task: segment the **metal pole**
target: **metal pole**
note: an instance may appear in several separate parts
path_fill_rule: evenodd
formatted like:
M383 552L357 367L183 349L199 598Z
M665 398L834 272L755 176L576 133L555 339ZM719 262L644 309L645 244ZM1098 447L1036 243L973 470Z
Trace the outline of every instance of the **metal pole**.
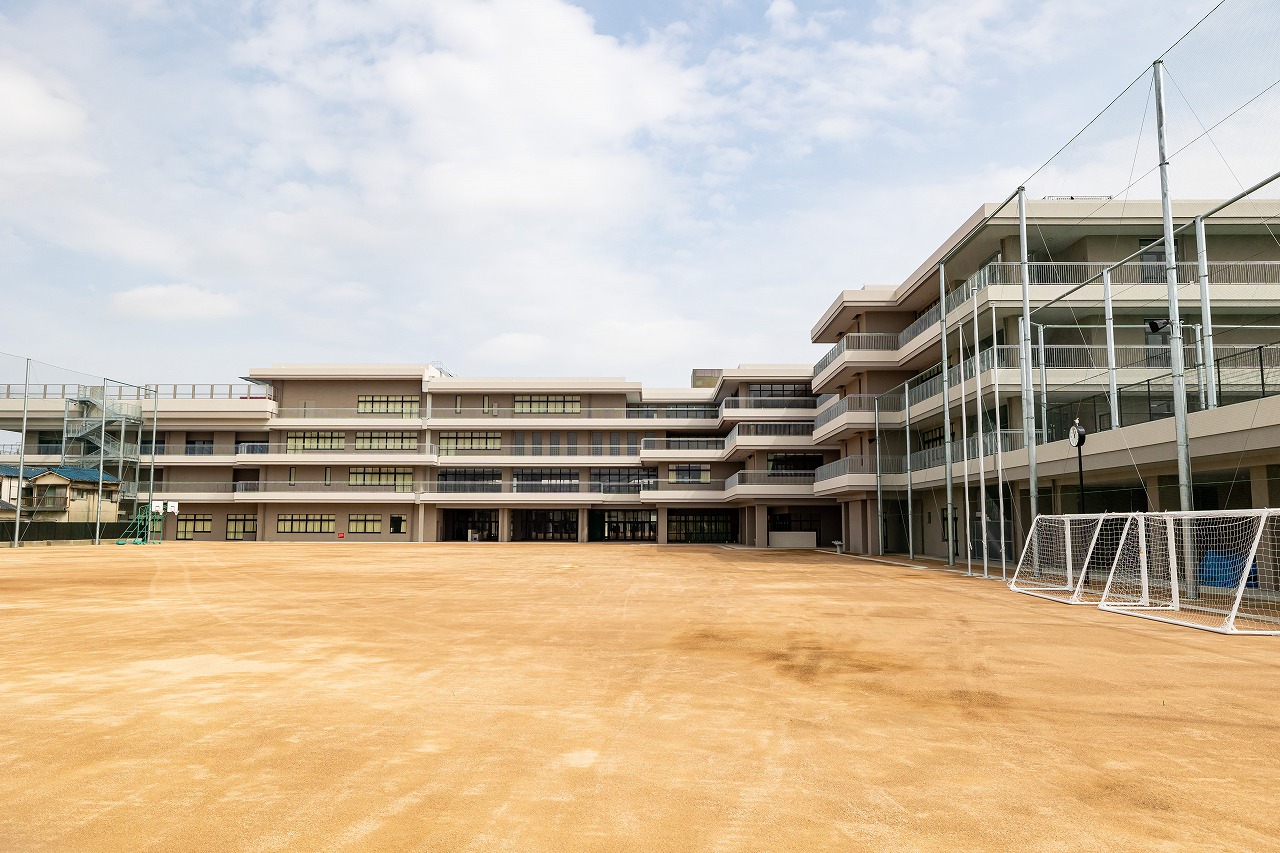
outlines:
M977 415L979 503L979 518L982 548L983 578L989 577L988 546L988 523L986 513L985 446L984 442L982 397L980 336L978 323L977 292L976 285L971 295L975 368L975 408ZM992 346L992 369L995 369L995 340L993 335Z
M873 399L874 422L876 439L875 444L877 519L877 552L879 556L884 556L884 524L881 461L881 443L879 413L879 396Z
M152 387L152 398L153 402L150 463L149 469L147 540L147 544L151 544L153 531L152 530L154 493L155 483L155 463L158 417L159 384Z
M1201 324L1194 324L1192 328L1195 335L1195 352L1197 360L1196 371L1198 386L1199 410L1203 411L1207 408L1207 404L1204 354L1204 347L1202 329Z
M964 369L965 359L964 355L963 322L958 327L959 343L958 352L960 375L959 389L960 393L960 415L962 430L963 486L964 490L963 505L966 525L965 550L967 574L972 575L972 551L969 532L971 517L969 489L969 454L967 426L967 408L964 391ZM955 549L959 547L958 531L953 528L952 534L955 538ZM975 357L975 371L977 366Z
M1165 109L1163 87L1163 64L1161 60L1153 62L1162 211L1163 217L1166 280L1171 338L1170 357L1179 487L1180 509L1185 512L1193 511L1192 480L1190 459L1182 343L1182 334L1178 298L1178 287L1171 204L1168 180L1168 163L1166 147Z
M910 558L914 560L914 533L913 522L914 518L913 497L913 485L910 440L911 423L910 417L909 381L903 383L904 391L905 437L906 450L907 504L908 553Z
M1030 327L1030 278L1027 230L1025 187L1019 187L1018 194L1020 261L1022 292L1022 314L1019 331L1022 383L1022 410L1025 448L1027 453L1030 505L1030 515L1029 524L1033 524L1038 512L1038 486L1036 464L1036 446L1034 400L1031 372Z
M1110 270L1104 270L1102 275L1106 336L1106 348L1108 379L1108 388L1112 429L1117 429L1121 426L1115 345L1113 308Z
M1206 234L1203 217L1199 216L1195 218L1195 233L1197 245L1197 268L1200 289L1201 321L1204 331L1202 361L1211 367L1206 374L1207 389L1207 404L1209 408L1216 408L1219 402L1217 380L1212 367L1215 363L1213 347L1213 330L1209 281Z
M951 420L949 386L946 297L945 288L945 265L939 262L938 269L941 347L941 370L943 393L944 419L944 433L943 437L946 499L946 513L944 521L944 530L948 532L947 566L955 566L955 551L954 532L952 522L954 511L951 435Z
M25 474L25 445L28 422L31 358L26 358L25 363L23 393L23 403L19 452L17 484L17 493L15 503L15 513L13 533L13 548L19 547L22 504L22 493Z
M1003 443L1002 424L1000 416L1000 394L999 371L1000 352L998 344L996 309L993 303L991 312L992 318L992 336L996 367L993 371L994 420L996 439L996 460L1000 548L1002 579L1007 580L1007 566L1004 491L1002 447Z
M101 417L100 422L100 435L98 445L98 472L97 495L95 510L95 520L94 545L100 545L101 519L101 508L103 493L104 466L105 462L106 408L106 380L104 376L102 388L102 396L100 402Z
M1038 345L1040 384L1040 428L1046 442L1050 441L1049 434L1047 395L1047 364L1044 331L1044 325L1037 326L1038 334Z

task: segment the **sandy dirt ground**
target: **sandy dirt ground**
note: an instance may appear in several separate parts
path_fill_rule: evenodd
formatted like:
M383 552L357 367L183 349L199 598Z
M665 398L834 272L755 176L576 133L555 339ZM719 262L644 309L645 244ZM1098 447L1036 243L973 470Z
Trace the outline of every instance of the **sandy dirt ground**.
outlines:
M175 545L0 551L0 850L788 851L793 850L1280 850L1280 637L1227 637L1032 599L990 582L815 553L618 545Z

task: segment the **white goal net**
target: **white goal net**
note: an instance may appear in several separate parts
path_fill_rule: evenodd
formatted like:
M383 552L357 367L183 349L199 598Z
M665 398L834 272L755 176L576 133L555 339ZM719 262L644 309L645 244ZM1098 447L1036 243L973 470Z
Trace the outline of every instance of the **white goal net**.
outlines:
M1036 517L1010 587L1016 591L1073 604L1094 604L1101 609L1227 633L1280 633L1280 510L1173 513L1133 513Z

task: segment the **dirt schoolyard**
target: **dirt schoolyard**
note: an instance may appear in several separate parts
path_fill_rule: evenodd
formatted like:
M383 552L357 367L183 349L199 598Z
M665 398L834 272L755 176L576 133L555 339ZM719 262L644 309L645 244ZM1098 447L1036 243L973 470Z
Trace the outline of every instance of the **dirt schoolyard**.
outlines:
M1280 850L1280 637L1228 637L1019 596L997 583L813 552L629 545L319 545L175 543L148 547L27 548L0 554L0 850L782 851L787 850Z

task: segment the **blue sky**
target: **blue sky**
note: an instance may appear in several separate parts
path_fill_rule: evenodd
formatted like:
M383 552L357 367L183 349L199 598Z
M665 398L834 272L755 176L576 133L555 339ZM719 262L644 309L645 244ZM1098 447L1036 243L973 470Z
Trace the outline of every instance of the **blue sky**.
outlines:
M1205 0L972 0L857 3L713 0L567 3L556 0L283 0L279 2L11 2L0 16L0 268L9 307L5 350L138 381L224 381L275 361L442 362L465 375L622 375L660 385L685 385L690 368L817 359L807 331L840 289L899 281L981 203L1001 199L1214 4ZM38 319L58 315L57 337Z

